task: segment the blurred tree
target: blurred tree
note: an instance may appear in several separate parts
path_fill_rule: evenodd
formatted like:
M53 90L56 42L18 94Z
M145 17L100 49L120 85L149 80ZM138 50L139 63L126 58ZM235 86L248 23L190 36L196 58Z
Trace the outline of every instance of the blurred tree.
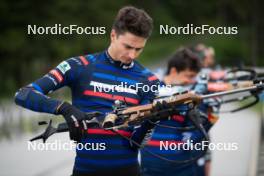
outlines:
M167 56L179 46L195 41L202 41L215 47L218 61L223 64L229 65L231 59L241 59L247 64L255 65L264 64L264 51L262 50L264 43L263 35L264 24L260 8L263 7L263 1L257 0L250 1L244 0L206 0L202 1L198 0L170 0L164 1L160 0L142 1L136 0L112 1L100 0L87 2L83 0L72 1L68 0L46 1L21 0L23 1L6 0L2 0L0 4L0 58L0 78L2 82L0 89L0 96L10 96L14 94L15 90L22 86L43 75L60 62L65 59L77 55L97 52L105 49L108 45L108 40L113 20L117 12L120 7L131 4L145 9L154 18L154 31L152 36L142 55L141 59L145 64L150 60L157 59ZM239 26L239 34L231 36L222 35L185 35L177 36L171 35L167 36L159 34L159 24L168 24L176 26L183 26L189 23L196 25L208 24L214 26ZM28 24L42 26L53 26L58 23L67 26L73 24L81 26L105 26L107 33L102 35L27 35L27 26Z

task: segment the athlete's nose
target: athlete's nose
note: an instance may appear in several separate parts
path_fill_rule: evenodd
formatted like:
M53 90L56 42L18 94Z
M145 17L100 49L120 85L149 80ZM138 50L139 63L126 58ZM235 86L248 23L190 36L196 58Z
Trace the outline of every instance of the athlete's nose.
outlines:
M131 59L135 59L137 55L137 52L134 50L130 50L129 53L129 58Z

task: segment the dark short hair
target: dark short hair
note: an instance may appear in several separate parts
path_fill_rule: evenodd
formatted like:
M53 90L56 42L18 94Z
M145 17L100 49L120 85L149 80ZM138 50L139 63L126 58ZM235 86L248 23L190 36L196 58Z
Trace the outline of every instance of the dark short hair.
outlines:
M168 63L167 72L166 74L168 75L170 72L172 68L176 68L177 72L180 72L188 69L197 73L199 72L201 68L201 64L198 57L189 49L187 48L181 48L175 52L170 58Z
M152 19L144 10L136 8L132 6L126 6L122 8L121 8L118 13L113 24L112 30L113 28L117 33L118 35L127 32L129 32L137 36L145 38L148 38L151 34L153 27L153 21Z
M194 44L190 46L189 47L190 50L196 55L197 55L198 58L202 61L205 57L205 49L207 48L204 44L200 43L195 43L197 44ZM202 49L197 46L201 45L205 48Z

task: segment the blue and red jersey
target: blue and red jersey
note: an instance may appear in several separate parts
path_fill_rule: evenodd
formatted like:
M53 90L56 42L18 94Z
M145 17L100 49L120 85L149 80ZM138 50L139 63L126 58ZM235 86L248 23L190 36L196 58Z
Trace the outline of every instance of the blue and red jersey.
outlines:
M49 93L66 86L70 88L72 96L72 104L82 111L87 112L97 111L105 113L111 112L114 104L115 100L120 100L124 102L129 106L139 105L151 103L155 97L155 91L145 91L142 89L136 89L137 84L142 86L147 85L149 86L154 85L159 86L161 82L151 72L143 67L135 60L128 66L113 60L108 54L106 50L104 52L71 58L63 62L53 69L46 75L26 87L31 90L26 92L27 95L22 95L21 91L16 94L16 103L26 108L39 112L43 112L56 114L56 110L61 101L50 98L45 95ZM130 142L119 135L111 131L107 131L99 128L89 128L80 143L104 143L106 150L76 150L76 155L73 173L76 175L102 173L98 171L105 171L104 173L117 171L132 175L136 173L135 170L138 169L138 151L131 146ZM148 129L142 125L138 128L129 128L117 131L127 137L140 141ZM104 114L98 120L103 122ZM124 172L127 170L132 173Z
M180 147L180 146L188 141L194 145L198 143L202 143L202 140L204 140L204 135L196 128L187 130L191 126L194 124L186 116L189 109L187 105L181 105L177 107L180 113L176 115L171 116L170 120L161 120L155 127L150 138L146 141L146 145L141 151L141 162L143 175L149 175L154 176L159 175L163 172L163 175L174 175L174 173L177 175L199 175L199 168L195 161L190 162L186 163L179 163L182 161L192 160L192 158L196 158L205 152L202 150L197 150L190 147L189 149ZM203 103L198 107L202 115L202 121L204 126L207 132L212 126L212 122L215 117L208 111L211 107L206 104L207 103ZM159 96L170 96L175 93L179 93L187 90L188 91L192 90L192 86L173 86L175 87L160 89L159 92ZM165 161L151 154L150 152L154 153L170 160L176 161L174 163L167 161ZM187 128L184 131L183 128Z

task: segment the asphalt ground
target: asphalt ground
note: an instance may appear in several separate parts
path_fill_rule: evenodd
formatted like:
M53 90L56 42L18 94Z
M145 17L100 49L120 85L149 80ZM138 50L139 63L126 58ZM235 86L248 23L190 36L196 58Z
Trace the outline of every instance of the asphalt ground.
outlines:
M219 121L215 125L210 132L212 143L237 143L238 149L234 151L226 151L212 150L212 161L211 176L251 176L258 175L263 175L264 171L263 167L264 165L264 147L260 145L261 133L261 114L251 110L251 108L234 114L221 114ZM16 138L11 141L5 140L0 141L0 154L1 158L0 163L1 176L14 176L18 175L23 176L42 176L47 175L51 176L66 175L70 175L72 170L74 160L75 152L74 150L47 150L49 151L41 150L34 151L32 148L29 150L28 140L35 135L23 135L18 138ZM56 141L59 143L65 143L69 142L68 133L64 133L62 134L57 134L48 139L48 144ZM227 108L231 108L229 104Z

